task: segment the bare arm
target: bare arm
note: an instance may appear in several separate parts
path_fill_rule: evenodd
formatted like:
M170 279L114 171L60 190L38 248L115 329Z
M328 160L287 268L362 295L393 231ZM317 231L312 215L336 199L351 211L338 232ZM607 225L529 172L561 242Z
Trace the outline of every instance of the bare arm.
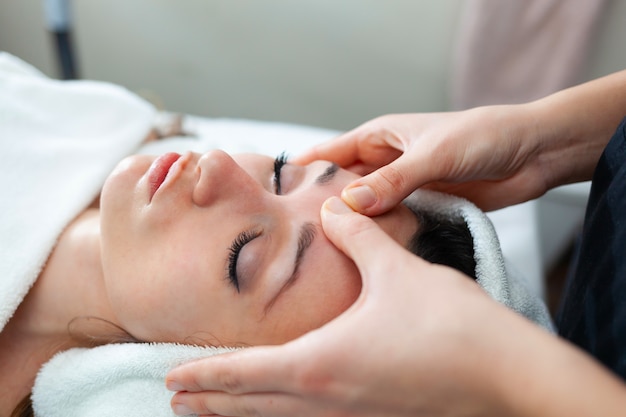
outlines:
M540 141L539 153L543 166L542 172L548 180L549 188L569 183L591 179L593 171L602 151L608 142L622 118L626 117L626 70L559 92L530 104L537 118L535 139Z
M574 417L601 416L623 416L626 412L626 385L589 355L563 340L546 334L537 333L537 329L531 329L527 334L523 329L528 323L523 325L508 327L506 335L501 336L510 338L509 349L503 349L492 356L492 366L498 367L497 381L491 381L499 386L496 395L503 399L506 405L507 415L523 417L546 417L569 416Z

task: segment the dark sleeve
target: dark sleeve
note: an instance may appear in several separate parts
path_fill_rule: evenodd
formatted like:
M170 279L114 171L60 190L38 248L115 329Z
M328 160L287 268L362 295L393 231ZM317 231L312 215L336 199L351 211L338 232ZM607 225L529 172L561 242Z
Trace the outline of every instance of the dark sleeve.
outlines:
M559 334L588 352L626 381L626 119L624 119L604 151L595 170L582 233L574 260L574 266L570 275L557 319Z

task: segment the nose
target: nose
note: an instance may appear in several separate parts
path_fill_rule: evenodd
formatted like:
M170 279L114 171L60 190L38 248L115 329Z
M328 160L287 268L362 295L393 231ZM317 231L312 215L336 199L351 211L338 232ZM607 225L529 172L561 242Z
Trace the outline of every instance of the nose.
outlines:
M218 199L222 199L228 197L239 196L248 201L258 201L264 190L260 182L253 178L226 153L220 150L212 150L199 158L196 168L199 172L197 184L194 189L192 198L194 203L199 206L207 206L215 203Z

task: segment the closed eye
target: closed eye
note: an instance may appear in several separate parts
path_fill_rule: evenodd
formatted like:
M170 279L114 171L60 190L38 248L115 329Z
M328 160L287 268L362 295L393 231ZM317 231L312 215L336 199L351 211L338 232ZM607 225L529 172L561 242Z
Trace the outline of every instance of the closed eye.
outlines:
M280 153L275 159L274 164L274 176L273 180L275 191L277 195L282 195L281 182L281 174L282 168L286 165L288 158L285 152Z
M237 291L239 294L240 290L240 280L237 271L237 262L240 254L244 246L261 235L262 231L243 231L236 237L229 248L228 263L227 262L228 268L227 278Z

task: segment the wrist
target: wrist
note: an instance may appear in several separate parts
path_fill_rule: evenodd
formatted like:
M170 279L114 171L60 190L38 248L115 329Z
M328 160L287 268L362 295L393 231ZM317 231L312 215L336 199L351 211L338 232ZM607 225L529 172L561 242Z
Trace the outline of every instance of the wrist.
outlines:
M536 123L537 135L543 141L542 152L542 168L551 188L557 186L591 179L599 158L622 118L626 115L626 70L564 90L527 104Z
M558 93L540 100L526 104L530 116L529 119L532 124L532 133L535 137L537 167L541 177L545 183L545 191L563 185L590 180L592 176L600 156L610 136L596 134L597 129L586 117L568 107L572 104Z

